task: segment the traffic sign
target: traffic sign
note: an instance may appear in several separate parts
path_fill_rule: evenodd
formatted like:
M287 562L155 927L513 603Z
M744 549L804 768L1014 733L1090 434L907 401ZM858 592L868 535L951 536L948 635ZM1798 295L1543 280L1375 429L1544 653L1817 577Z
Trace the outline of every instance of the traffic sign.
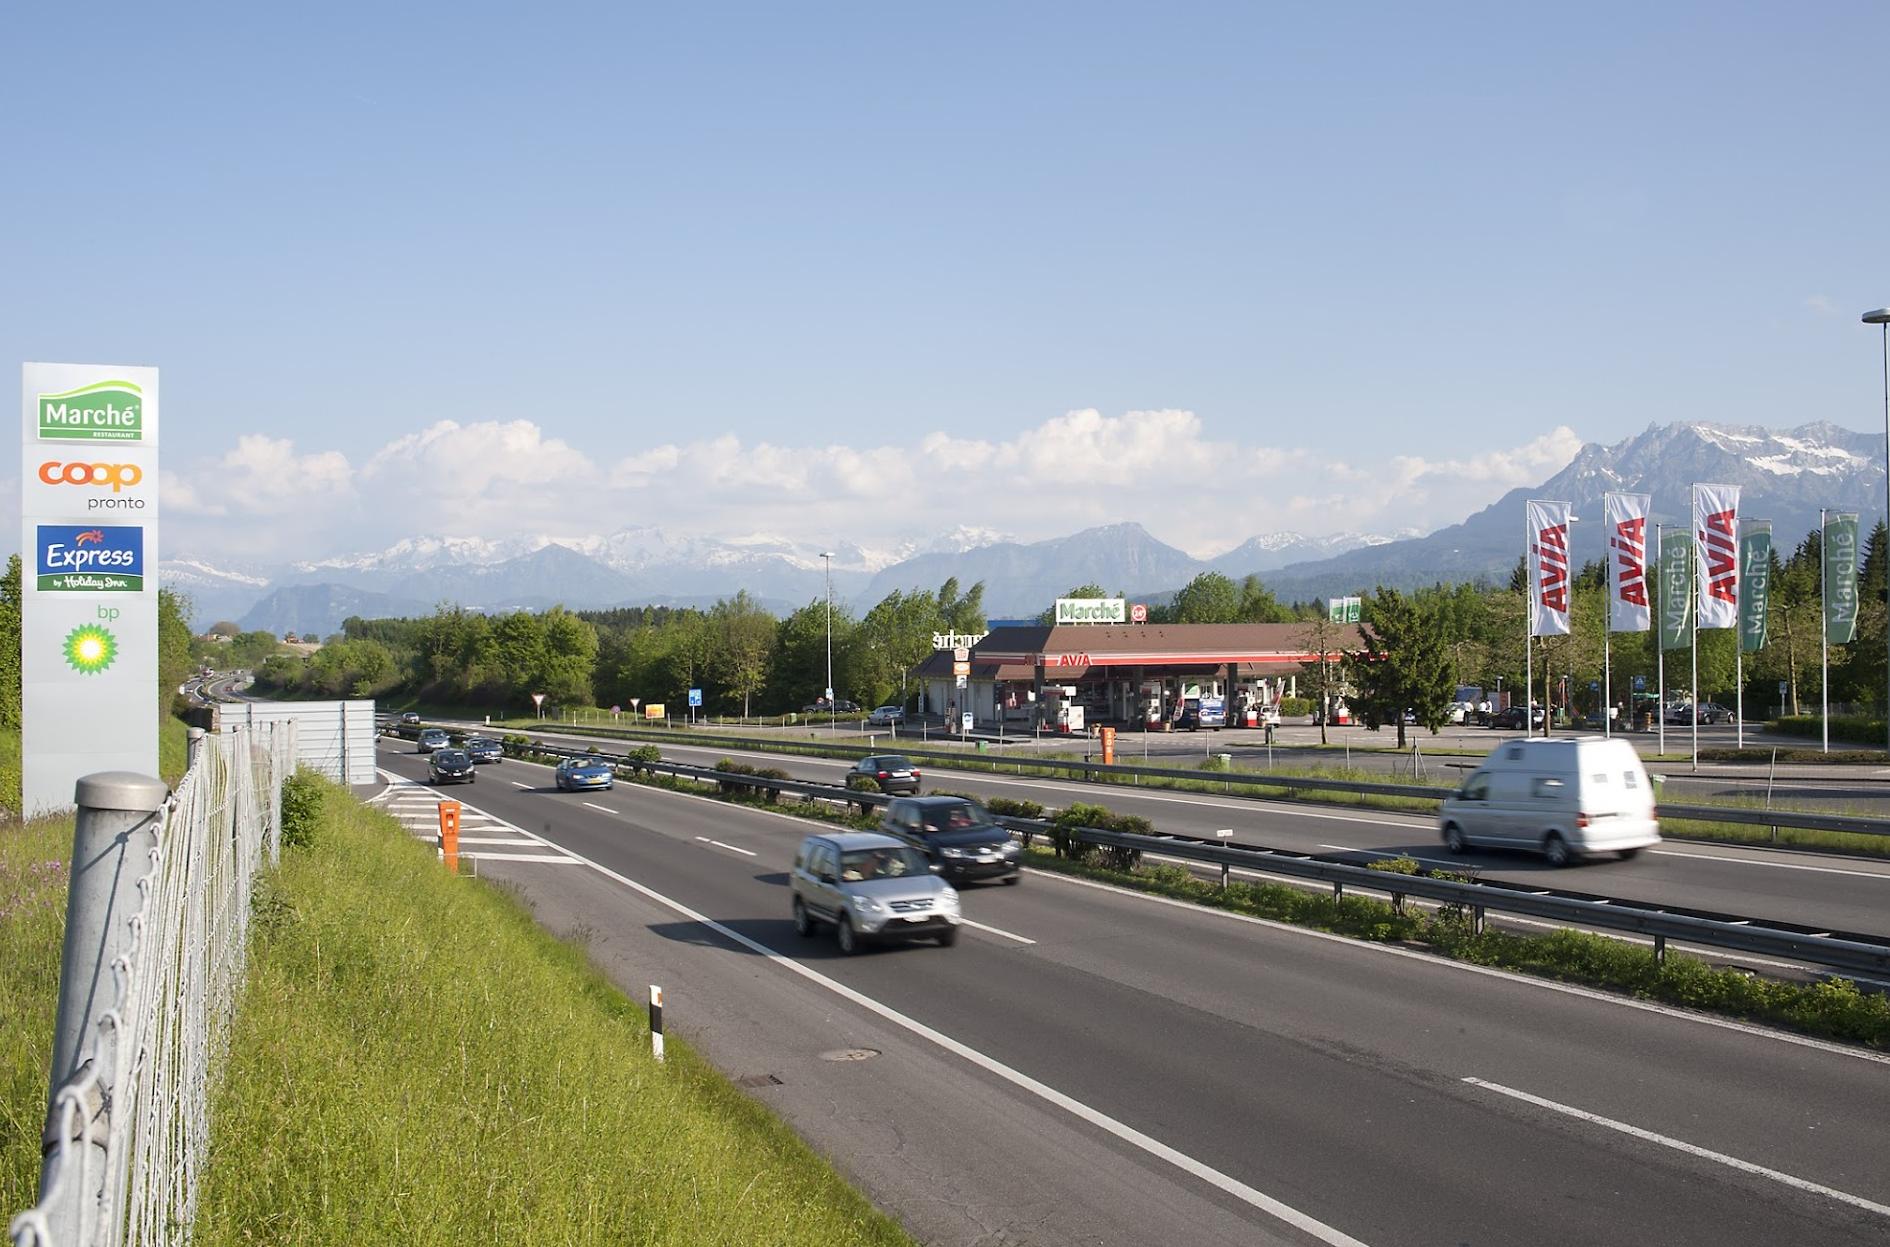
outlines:
M962 689L966 688L968 684L968 677L963 674L958 674L955 678L957 688Z
M969 675L970 671L970 663L967 661L955 661L953 665L953 674L961 678Z
M961 715L962 730L969 733L973 728L974 717L972 712L966 711Z
M955 663L963 664L968 662L970 658L970 648L961 646L953 648L953 658Z
M1137 603L1131 606L1131 622L1139 624L1147 623L1148 611L1146 604Z
M1645 690L1646 681L1644 675L1636 675L1632 677L1632 689L1636 692L1641 692Z
M1781 680L1778 686L1779 695L1782 704L1788 695L1788 685L1787 681Z
M699 688L692 688L688 690L688 705L693 708L697 708L701 707L703 703L702 690Z
M1591 691L1600 691L1600 682L1591 680L1589 687Z

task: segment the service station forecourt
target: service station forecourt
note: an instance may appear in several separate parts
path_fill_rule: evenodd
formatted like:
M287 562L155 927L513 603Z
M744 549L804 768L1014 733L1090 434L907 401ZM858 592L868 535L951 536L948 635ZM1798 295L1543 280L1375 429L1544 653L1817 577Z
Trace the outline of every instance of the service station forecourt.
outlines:
M28 816L72 807L76 780L89 773L119 770L158 774L157 562L158 558L158 371L148 367L28 363L22 373L22 808Z

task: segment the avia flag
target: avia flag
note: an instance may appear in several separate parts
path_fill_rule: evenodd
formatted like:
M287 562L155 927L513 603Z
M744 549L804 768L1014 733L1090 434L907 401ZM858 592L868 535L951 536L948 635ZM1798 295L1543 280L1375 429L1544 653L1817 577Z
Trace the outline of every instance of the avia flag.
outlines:
M1604 497L1610 596L1609 631L1636 632L1650 630L1652 614L1648 578L1648 531L1651 496L1642 494L1608 493Z
M1858 583L1858 513L1827 513L1822 540L1822 568L1823 598L1828 644L1849 644L1855 637L1860 599Z
M1530 597L1529 626L1531 636L1567 635L1570 631L1571 570L1568 539L1570 504L1566 502L1533 500L1526 503Z
M1737 519L1740 486L1695 483L1693 490L1697 577L1698 629L1735 629L1739 622L1738 530Z
M1769 638L1769 577L1771 558L1772 525L1770 520L1745 521L1741 527L1740 573L1742 585L1742 600L1740 606L1740 649L1751 654L1764 648Z

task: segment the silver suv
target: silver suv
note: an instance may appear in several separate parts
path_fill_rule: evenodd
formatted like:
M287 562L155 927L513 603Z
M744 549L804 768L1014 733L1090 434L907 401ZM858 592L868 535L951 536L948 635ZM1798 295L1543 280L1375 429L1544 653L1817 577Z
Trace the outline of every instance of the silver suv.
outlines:
M833 923L841 953L854 954L868 941L932 937L945 947L954 944L962 920L957 891L936 875L922 852L890 836L869 832L808 835L797 851L791 875L792 913L797 933L810 937L820 921Z

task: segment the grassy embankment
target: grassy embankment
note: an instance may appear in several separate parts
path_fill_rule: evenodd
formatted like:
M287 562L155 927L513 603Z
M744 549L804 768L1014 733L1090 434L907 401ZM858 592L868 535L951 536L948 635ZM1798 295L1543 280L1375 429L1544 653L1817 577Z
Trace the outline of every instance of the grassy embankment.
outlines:
M433 855L385 817L328 788L311 845L290 850L259 892L249 981L241 1002L223 1087L213 1103L214 1140L196 1232L197 1243L304 1242L902 1243L908 1241L783 1124L672 1038L664 1066L651 1060L646 1015L571 948L544 933L520 905L486 884L444 875Z

